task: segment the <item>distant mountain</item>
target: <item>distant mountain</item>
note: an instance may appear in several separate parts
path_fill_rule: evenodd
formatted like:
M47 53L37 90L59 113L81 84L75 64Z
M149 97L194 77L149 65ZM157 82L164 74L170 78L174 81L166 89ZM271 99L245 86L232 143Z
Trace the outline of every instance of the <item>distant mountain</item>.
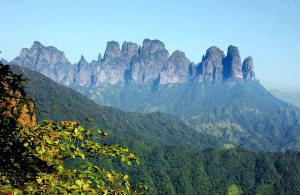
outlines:
M132 42L124 42L121 50L118 42L112 41L108 41L103 60L100 53L97 61L87 62L83 55L78 63L72 65L65 56L63 51L58 50L53 46L46 47L36 40L30 49L24 48L18 57L9 63L28 67L45 75L57 82L69 86L83 86L92 88L96 91L101 91L107 84L126 83L130 82L155 84L182 83L193 79L199 81L206 81L219 80L233 78L249 79L254 80L255 76L253 69L253 61L251 57L246 58L242 65L238 49L237 47L229 46L227 56L218 48L214 46L209 48L206 53L201 62L195 65L188 60L183 52L177 50L170 57L163 42L156 40L144 39L142 47Z
M300 91L293 92L289 92L276 89L272 90L270 90L270 93L276 97L286 102L290 103L299 108L300 108Z
M147 113L157 111L168 113L177 117L196 128L198 132L224 138L229 141L233 141L237 145L244 146L254 151L263 150L285 150L289 149L300 150L300 113L299 109L276 98L267 91L255 79L254 67L252 57L246 58L242 63L238 48L232 45L228 47L227 56L219 48L212 46L207 50L200 63L194 64L188 60L183 52L176 51L170 56L164 45L161 41L145 39L142 46L129 42L124 42L121 50L118 43L114 41L108 42L104 57L99 54L98 60L87 63L83 56L77 64L71 65L62 52L53 47L46 47L35 41L31 49L23 49L19 56L9 64L18 64L29 67L48 76L57 82L72 88L101 105L113 106L122 110Z
M219 82L213 81L181 83L162 85L160 83L155 91L148 85L144 85L134 84L122 86L115 85L110 87L110 91L102 91L102 99L96 99L95 101L101 104L108 104L126 111L134 111L147 113L157 111L171 114L176 116L197 128L199 132L225 138L236 143L236 145L244 146L254 151L263 150L285 150L290 149L299 150L300 110L294 106L278 99L272 95L260 85L258 81L245 81L237 79L230 79L224 82L220 81Z

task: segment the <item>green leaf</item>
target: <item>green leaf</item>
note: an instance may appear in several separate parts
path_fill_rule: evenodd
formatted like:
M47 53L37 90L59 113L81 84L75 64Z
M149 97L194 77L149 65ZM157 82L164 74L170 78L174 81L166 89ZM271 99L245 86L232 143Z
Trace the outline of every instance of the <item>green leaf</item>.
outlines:
M59 173L60 172L64 171L64 167L60 165L58 168Z
M127 181L129 177L128 175L125 175L123 178L124 181Z
M78 154L80 155L82 159L85 159L85 155L82 153Z

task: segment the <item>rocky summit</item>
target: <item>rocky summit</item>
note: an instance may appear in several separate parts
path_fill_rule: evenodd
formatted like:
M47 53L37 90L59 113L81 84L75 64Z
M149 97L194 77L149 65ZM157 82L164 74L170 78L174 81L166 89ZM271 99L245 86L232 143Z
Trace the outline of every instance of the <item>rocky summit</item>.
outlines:
M35 41L30 49L25 48L21 50L21 52L19 56L9 63L12 64L17 64L23 66L28 67L31 69L41 73L51 78L57 82L60 82L66 77L71 66L71 64L65 56L63 51L60 51L56 49L57 48L51 46L47 47L43 46L40 42L36 41Z
M253 60L251 56L247 57L241 64L241 59L238 48L231 45L228 47L227 56L218 47L214 46L208 48L200 63L195 64L190 62L182 51L176 51L170 56L162 41L145 39L142 46L139 46L135 43L125 41L120 49L119 42L113 41L108 42L103 59L100 53L96 62L95 59L90 63L85 60L84 56L81 57L79 62L72 65L65 56L63 51L58 50L53 46L45 47L39 42L35 41L30 49L25 48L21 50L20 55L8 64L16 64L30 68L47 76L59 83L69 86L83 86L97 88L101 90L105 89L108 84L113 85L119 82L124 83L131 83L166 84L183 83L189 81L198 82L220 80L225 80L231 78L235 78L245 80L255 80L255 74L253 70Z

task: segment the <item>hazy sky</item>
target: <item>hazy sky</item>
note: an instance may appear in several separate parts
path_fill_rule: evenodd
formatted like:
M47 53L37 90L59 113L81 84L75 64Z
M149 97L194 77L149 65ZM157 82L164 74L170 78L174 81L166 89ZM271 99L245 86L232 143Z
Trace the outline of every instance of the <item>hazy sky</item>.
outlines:
M99 52L103 55L108 41L117 40L121 46L124 41L130 41L142 45L144 38L157 39L163 42L171 55L175 50L183 51L191 62L199 63L207 49L214 44L227 54L228 45L238 46L242 60L251 55L253 58L256 77L267 88L295 89L300 90L300 0L172 0L105 0L89 1L65 0L61 1L55 0L0 0L0 49L2 53L0 57L10 61L19 55L22 48L30 48L35 40L46 46L53 46L63 51L71 63L76 63L80 60L80 56L84 55L87 61L97 60Z

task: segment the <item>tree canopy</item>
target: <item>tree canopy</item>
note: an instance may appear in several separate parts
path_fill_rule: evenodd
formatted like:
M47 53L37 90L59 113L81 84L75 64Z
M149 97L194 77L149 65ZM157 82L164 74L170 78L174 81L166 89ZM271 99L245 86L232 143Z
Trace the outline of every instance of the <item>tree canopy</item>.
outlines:
M26 96L22 82L31 79L23 79L21 75L13 74L10 70L8 65L4 65L0 61L0 98L1 99L0 110L0 191L7 194L14 193L26 193L34 194L36 193L49 194L141 194L147 192L147 187L141 183L139 191L132 191L128 180L129 176L99 167L90 162L83 166L81 170L77 169L66 169L64 165L64 159L68 158L95 159L106 159L111 161L126 162L130 166L132 161L139 163L139 159L126 148L115 145L101 144L92 140L102 139L108 134L100 130L94 131L93 128L86 130L78 123L65 121L60 123L55 123L46 120L40 124L36 124L35 119L35 110L34 101ZM87 119L88 122L93 119Z

